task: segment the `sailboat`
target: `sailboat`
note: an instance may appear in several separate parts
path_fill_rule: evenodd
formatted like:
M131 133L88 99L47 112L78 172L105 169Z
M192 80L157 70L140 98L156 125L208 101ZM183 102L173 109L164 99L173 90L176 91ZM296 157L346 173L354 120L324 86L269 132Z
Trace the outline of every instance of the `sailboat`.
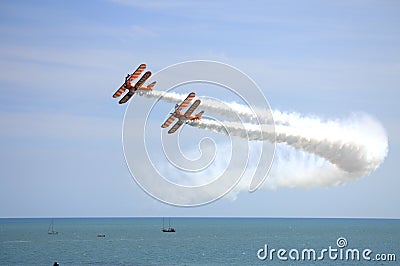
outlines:
M170 226L170 217L169 220L169 224L168 228L165 228L164 225L164 216L163 219L163 225L162 232L176 232L175 229Z
M58 232L54 230L54 221L52 220L49 226L48 230L48 234L51 235L58 235Z

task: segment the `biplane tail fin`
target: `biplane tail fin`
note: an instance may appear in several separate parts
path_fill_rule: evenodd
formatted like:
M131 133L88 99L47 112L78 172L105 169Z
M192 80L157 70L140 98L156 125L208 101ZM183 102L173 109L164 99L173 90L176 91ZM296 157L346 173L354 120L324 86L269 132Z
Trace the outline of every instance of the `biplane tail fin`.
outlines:
M156 83L156 81L154 81L148 85L143 85L139 87L139 90L142 91L151 91L153 90Z
M200 120L202 116L204 113L204 111L202 111L197 114L195 116L194 120Z
M154 86L156 85L156 81L154 81L148 85L147 88L151 90L153 90Z

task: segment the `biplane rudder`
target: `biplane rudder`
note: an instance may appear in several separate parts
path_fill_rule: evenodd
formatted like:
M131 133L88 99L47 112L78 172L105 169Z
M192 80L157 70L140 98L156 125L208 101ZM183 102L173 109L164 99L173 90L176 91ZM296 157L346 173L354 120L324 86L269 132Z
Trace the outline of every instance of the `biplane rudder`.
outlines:
M202 116L204 113L204 111L202 111L197 114L195 116L194 120L200 120Z

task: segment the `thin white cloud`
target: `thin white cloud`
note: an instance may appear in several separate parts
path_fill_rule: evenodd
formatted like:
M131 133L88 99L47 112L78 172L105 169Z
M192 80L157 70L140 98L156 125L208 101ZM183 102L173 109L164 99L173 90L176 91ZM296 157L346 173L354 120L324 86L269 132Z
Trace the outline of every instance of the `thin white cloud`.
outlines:
M129 28L132 30L132 34L138 35L144 37L155 37L159 35L155 32L156 31L151 30L147 27L142 26L138 25L134 25Z
M160 0L156 1L124 0L111 0L111 2L127 6L144 8L159 9L165 9L188 7L194 7L204 5L204 1L200 2L196 1L174 0L170 1L166 1Z
M38 138L43 138L52 141L56 140L93 141L119 139L121 138L121 121L107 118L81 115L61 114L55 114L35 112L21 113L8 113L2 112L0 115L0 120L2 124L2 128L0 135L2 139L16 138L22 140L32 140Z

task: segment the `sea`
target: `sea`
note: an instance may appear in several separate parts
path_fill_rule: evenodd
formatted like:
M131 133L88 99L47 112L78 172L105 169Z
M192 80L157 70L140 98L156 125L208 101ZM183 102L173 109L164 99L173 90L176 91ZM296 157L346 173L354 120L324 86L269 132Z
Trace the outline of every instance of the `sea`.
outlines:
M158 218L72 218L42 219L0 219L0 265L52 265L57 262L61 265L400 265L400 220L392 219L309 219L265 218L165 218L164 223L167 228L169 220L176 233L162 233L163 217ZM49 227L52 223L57 234L52 235L48 234Z

